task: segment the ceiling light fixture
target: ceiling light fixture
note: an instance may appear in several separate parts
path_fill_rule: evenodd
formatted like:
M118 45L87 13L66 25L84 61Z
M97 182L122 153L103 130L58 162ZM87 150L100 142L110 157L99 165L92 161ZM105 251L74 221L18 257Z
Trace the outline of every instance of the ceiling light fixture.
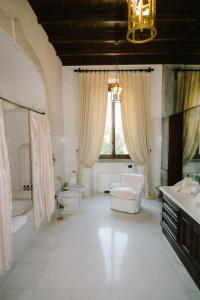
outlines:
M122 88L119 83L118 73L117 66L118 68L117 61L117 56L116 59L116 77L115 84L114 82L111 86L111 96L112 102L117 103L121 102L122 100Z
M152 40L156 37L157 33L157 31L155 27L156 7L156 0L128 0L128 25L127 40L132 43L140 44L148 42Z

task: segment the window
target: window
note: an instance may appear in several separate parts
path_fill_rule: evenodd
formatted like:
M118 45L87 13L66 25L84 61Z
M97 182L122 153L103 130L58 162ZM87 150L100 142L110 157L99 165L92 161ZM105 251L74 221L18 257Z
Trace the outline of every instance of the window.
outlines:
M123 158L121 159L130 158L127 149L124 139L124 137L122 127L121 112L120 103L113 103L111 99L111 93L112 92L108 91L108 97L107 110L106 123L104 137L102 148L100 154L100 159L109 158L107 159Z

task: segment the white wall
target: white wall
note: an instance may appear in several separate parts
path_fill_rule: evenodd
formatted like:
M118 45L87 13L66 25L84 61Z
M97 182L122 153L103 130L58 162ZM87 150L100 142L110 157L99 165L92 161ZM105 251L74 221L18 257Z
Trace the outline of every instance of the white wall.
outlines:
M28 112L23 110L8 110L4 109L5 126L6 134L6 138L8 149L10 165L11 172L12 190L15 191L21 189L20 184L21 175L24 175L19 173L23 171L20 167L20 163L19 150L20 146L26 143L29 143L29 135L28 116ZM30 179L30 173L29 175L29 181ZM30 187L30 182L28 183ZM25 186L26 182L24 182Z
M18 50L20 52L20 47L23 48L31 62L33 62L33 57L36 57L38 71L43 78L43 83L42 83L46 93L47 107L46 107L50 121L53 147L54 154L57 161L54 168L55 176L64 176L64 167L63 163L64 151L63 141L64 135L63 106L62 108L62 65L60 60L57 56L53 47L49 42L46 34L41 25L38 25L37 18L27 0L19 0L15 1L11 0L0 0L0 30L8 33L14 39L11 28L11 21L14 17L18 22L23 32L23 36L21 32L17 37L16 43L19 45ZM11 78L7 78L6 82L0 82L0 92L10 88L12 91L12 98L15 99L18 104L21 100L22 94L28 94L24 91L29 91L30 94L34 84L34 78L29 76L24 81L24 89L19 91L18 82L22 80L20 69L15 76ZM29 107L33 106L31 97L27 96L26 103ZM4 64L4 68L9 68L8 58L6 56ZM13 63L14 66L18 65L17 59ZM39 91L39 85L37 85L36 90ZM25 65L21 65L22 71ZM17 33L19 32L18 27L16 27ZM2 69L0 69L0 73L2 74Z
M73 169L77 170L77 165L78 167L76 148L77 150L77 73L74 72L74 67L63 67L63 103L64 113L65 135L65 175L66 180ZM151 73L151 106L152 128L152 161L153 183L156 186L160 185L160 181L161 145L161 112L162 90L162 65L133 66L119 66L119 68L130 68L128 67L141 68L150 67L154 68L154 72ZM94 190L97 191L97 172L107 172L111 170L115 172L126 172L132 170L127 168L130 162L97 162L93 169L93 182ZM99 68L97 69L115 68L115 66L90 66L84 68ZM114 73L110 73L110 80L114 75ZM140 168L138 172L141 172ZM90 175L90 181L91 179L91 173Z

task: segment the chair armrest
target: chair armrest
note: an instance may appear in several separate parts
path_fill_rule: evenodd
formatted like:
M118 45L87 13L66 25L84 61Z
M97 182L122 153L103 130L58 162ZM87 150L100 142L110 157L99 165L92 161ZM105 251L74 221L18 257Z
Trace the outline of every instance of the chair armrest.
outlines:
M117 187L121 187L122 185L122 183L120 182L118 183L111 183L110 185L110 189L116 188Z

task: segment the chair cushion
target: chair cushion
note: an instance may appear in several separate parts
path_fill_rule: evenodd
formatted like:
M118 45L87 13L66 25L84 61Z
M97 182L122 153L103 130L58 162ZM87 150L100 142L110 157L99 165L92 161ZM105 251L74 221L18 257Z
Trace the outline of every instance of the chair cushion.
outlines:
M129 200L136 199L138 195L138 193L135 189L128 187L118 187L114 188L110 190L110 194L115 197L127 199Z
M111 183L110 185L110 189L117 188L117 187L121 187L122 185L122 183L120 182L116 182L118 183Z

